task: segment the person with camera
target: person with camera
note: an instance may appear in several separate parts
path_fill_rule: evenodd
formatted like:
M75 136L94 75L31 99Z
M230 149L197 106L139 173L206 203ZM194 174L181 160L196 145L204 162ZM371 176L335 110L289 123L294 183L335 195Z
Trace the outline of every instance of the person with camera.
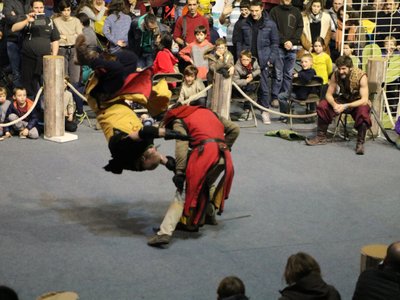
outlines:
M21 68L21 83L27 90L28 97L33 99L40 87L42 73L43 71L43 55L58 55L60 34L56 27L51 19L45 16L44 11L44 4L43 0L34 0L31 5L31 12L27 15L25 19L14 24L11 29L14 32L22 31Z
M361 70L354 66L351 58L347 56L340 56L336 61L337 70L331 76L325 98L318 103L317 110L318 120L317 135L313 138L306 138L306 144L311 146L318 145L323 145L327 143L327 130L334 117L344 112L349 113L355 121L354 127L358 132L357 141L355 150L357 155L363 155L365 138L367 129L371 127L369 93L367 75ZM338 94L335 92L339 90Z

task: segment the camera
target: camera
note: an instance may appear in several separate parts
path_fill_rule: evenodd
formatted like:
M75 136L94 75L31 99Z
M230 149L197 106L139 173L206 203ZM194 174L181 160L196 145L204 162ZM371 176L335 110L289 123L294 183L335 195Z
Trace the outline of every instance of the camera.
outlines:
M36 14L35 15L35 19L40 19L38 20L43 19L45 18L45 13L38 13Z

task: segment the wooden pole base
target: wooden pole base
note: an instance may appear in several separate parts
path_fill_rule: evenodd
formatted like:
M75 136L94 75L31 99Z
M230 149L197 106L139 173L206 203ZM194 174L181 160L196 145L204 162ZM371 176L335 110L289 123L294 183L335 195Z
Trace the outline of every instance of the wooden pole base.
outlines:
M44 139L50 141L56 142L59 143L63 143L73 141L78 139L78 137L77 135L65 132L62 136L54 136L50 137L44 136Z

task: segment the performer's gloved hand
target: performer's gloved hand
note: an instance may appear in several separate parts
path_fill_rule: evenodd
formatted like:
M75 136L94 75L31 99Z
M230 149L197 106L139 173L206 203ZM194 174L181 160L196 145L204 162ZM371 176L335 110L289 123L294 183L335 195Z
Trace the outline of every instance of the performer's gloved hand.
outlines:
M182 134L174 130L168 129L166 129L164 139L167 140L176 139L186 141L191 141L192 139L192 137L191 136Z
M174 174L173 181L175 185L178 190L178 191L182 192L183 191L185 179L185 175L183 174L176 174L175 176Z
M166 156L167 160L167 163L165 165L168 170L175 172L176 164L176 162L174 158L170 156Z

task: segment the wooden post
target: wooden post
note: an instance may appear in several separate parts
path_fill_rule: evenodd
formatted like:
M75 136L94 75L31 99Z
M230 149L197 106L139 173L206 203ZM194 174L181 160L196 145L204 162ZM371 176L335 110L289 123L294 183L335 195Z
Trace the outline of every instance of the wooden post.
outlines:
M212 92L211 103L211 110L212 110L221 116L230 119L230 107L232 88L232 77L225 78L219 73L215 72L214 75Z
M370 244L372 245L367 245L361 248L361 255L360 272L362 272L368 269L375 268L376 268L381 261L385 258L388 246L387 245L379 244Z
M379 119L382 119L383 108L382 95L383 91L382 86L384 82L386 74L387 63L386 59L378 57L369 58L367 71L368 79L369 93L374 95L372 103L373 107L377 113ZM374 137L378 136L380 133L380 129L375 119L371 116L372 124L371 130Z
M64 98L64 56L57 56L47 55L43 57L44 97L44 138L48 140L59 142L64 142L77 139L76 135L65 133L65 125Z

